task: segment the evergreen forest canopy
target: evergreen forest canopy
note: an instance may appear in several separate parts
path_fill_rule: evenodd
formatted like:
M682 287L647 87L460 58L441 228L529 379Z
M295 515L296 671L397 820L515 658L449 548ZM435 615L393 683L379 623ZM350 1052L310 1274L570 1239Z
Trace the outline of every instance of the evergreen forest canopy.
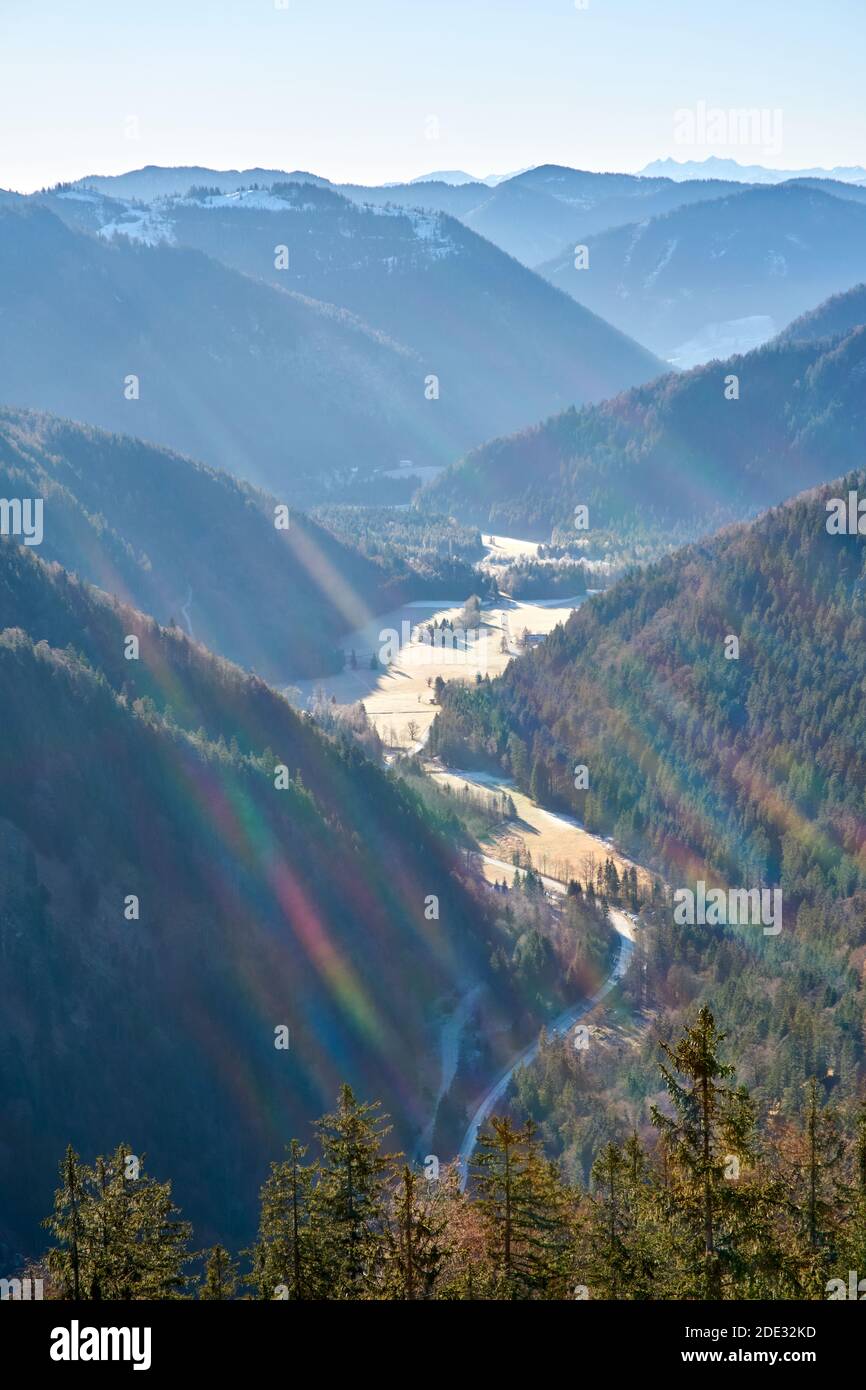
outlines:
M829 1103L816 1080L809 1083L801 1122L778 1121L761 1130L748 1089L737 1081L730 1045L707 1007L700 1008L677 1040L662 1046L658 1068L668 1096L665 1107L652 1109L653 1141L645 1146L635 1134L600 1149L586 1189L565 1183L557 1165L544 1155L535 1123L494 1116L480 1137L465 1193L456 1169L417 1168L391 1149L389 1117L342 1086L335 1109L314 1123L315 1146L292 1139L261 1187L258 1235L248 1250L232 1253L222 1243L196 1253L191 1228L173 1202L171 1184L148 1176L142 1158L123 1146L87 1165L68 1147L52 1212L45 1220L52 1242L42 1264L27 1275L44 1275L49 1297L81 1299L325 1300L847 1299L850 1275L866 1263L866 1109Z

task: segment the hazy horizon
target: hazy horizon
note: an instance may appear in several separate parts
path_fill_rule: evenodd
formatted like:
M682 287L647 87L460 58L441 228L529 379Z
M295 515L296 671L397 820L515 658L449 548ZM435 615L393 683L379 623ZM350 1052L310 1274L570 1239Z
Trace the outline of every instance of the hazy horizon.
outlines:
M322 9L301 0L262 0L240 12L233 0L212 0L205 21L162 0L140 13L93 0L83 15L50 0L37 10L19 0L7 0L1 26L6 72L0 96L0 120L17 135L0 166L0 186L25 193L88 175L112 174L147 165L306 169L338 182L395 183L437 170L464 170L482 177L552 162L585 169L635 172L657 158L696 159L714 155L786 169L858 164L864 156L857 33L864 28L864 14L849 0L835 0L823 9L821 25L773 0L756 12L743 0L733 0L722 15L697 12L683 0L673 0L663 15L632 0L588 0L582 9L569 0L540 0L530 8L513 1L478 0L471 10L447 0L430 12L389 0L374 0L363 12L342 0ZM709 130L684 145L676 114L703 104L708 109L763 112L773 138L743 139L743 131ZM836 96L831 106L821 95L829 82Z
M652 164L672 159L679 165L701 164L714 157L740 164L744 171L751 167L760 167L770 172L795 176L808 166L785 166L768 162L736 160L734 156L705 155L699 158L662 155L647 161L639 168L595 167L588 163L564 163L544 158L533 164L504 169L468 169L458 165L444 165L407 173L400 177L385 177L374 183L368 180L334 178L327 170L302 163L269 164L262 160L254 160L237 165L224 161L210 163L197 159L159 163L152 161L122 164L108 168L89 168L50 183L16 188L0 179L0 189L28 196L63 183L77 183L89 178L117 177L138 172L146 168L198 168L222 174L268 169L285 173L302 172L326 179L334 185L349 184L378 187L424 181L443 174L467 174L480 183L491 178L502 182L522 172L550 164L592 173L616 173L640 175ZM831 172L834 168L857 167L866 170L866 163L845 166L842 161L834 160L809 167Z

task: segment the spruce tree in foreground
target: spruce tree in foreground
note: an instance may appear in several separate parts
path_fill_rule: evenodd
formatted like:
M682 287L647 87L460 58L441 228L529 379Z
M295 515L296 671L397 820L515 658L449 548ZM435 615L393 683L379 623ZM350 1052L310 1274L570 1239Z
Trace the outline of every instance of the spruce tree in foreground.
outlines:
M488 1296L499 1298L563 1298L573 1266L571 1215L568 1196L555 1165L546 1160L537 1146L535 1125L530 1121L518 1131L509 1119L493 1117L478 1141L479 1152L474 1162L474 1185L477 1203L486 1235L487 1255L493 1277Z
M784 1204L781 1209L785 1227L787 1249L791 1263L793 1291L786 1296L805 1298L823 1297L827 1278L836 1271L848 1231L848 1219L856 1210L856 1200L845 1172L846 1145L841 1126L841 1115L835 1106L823 1104L816 1078L812 1078L806 1083L804 1112L799 1125L790 1122L779 1124L775 1143L776 1165L784 1192Z
M579 1193L565 1184L558 1165L543 1153L536 1123L529 1118L524 1125L526 1194L525 1217L527 1227L524 1282L531 1297L545 1299L560 1299L572 1296L575 1270L575 1220L580 1201Z
M748 1200L731 1173L754 1157L754 1109L746 1089L723 1084L735 1075L735 1068L721 1060L720 1049L726 1035L718 1032L711 1009L704 1005L675 1047L660 1044L670 1065L659 1064L674 1111L673 1117L652 1106L652 1123L660 1130L671 1161L671 1181L666 1193L668 1217L683 1229L690 1252L679 1296L718 1299L723 1296L723 1281L732 1264L731 1233Z
M431 1297L440 1271L445 1252L443 1239L445 1223L437 1193L426 1178L404 1164L392 1192L388 1217L385 1227L383 1293L387 1298L412 1301Z
M380 1103L358 1103L350 1086L341 1087L337 1110L320 1118L315 1127L322 1153L311 1204L314 1237L326 1280L325 1297L351 1300L374 1292L381 1266L386 1208L384 1180L394 1158L382 1151L382 1142L391 1129L386 1117L379 1114Z
M850 1269L857 1271L860 1277L866 1278L866 1100L860 1102L856 1114L854 1142L852 1148L852 1168L851 1179L847 1194L844 1227L839 1241L838 1268L830 1272L836 1277Z
M845 1151L845 1145L841 1133L838 1113L834 1106L823 1107L820 1101L817 1081L813 1076L807 1084L806 1129L803 1179L805 1188L802 1213L806 1237L810 1250L830 1249L834 1246L838 1232L838 1209L834 1179Z
M236 1262L232 1260L227 1249L218 1243L211 1249L208 1259L204 1281L199 1290L199 1299L207 1301L229 1301L235 1297L238 1284L238 1272Z
M623 1147L610 1141L596 1160L591 1171L593 1198L584 1213L583 1267L594 1296L613 1299L653 1299L661 1296L659 1276L669 1262L652 1203L653 1183L645 1153L634 1133Z
M84 1201L83 1172L80 1158L69 1144L60 1168L61 1185L55 1193L54 1214L43 1223L52 1233L61 1246L47 1261L50 1271L61 1287L65 1296L78 1301L82 1296L81 1264L84 1250L84 1226L81 1209Z
M292 1300L306 1300L317 1296L321 1282L315 1235L311 1222L313 1187L317 1165L305 1163L307 1151L296 1139L292 1139L284 1162L272 1164L270 1174L261 1191L261 1206L258 1242L254 1250L254 1279L260 1299L286 1297Z
M58 1243L46 1256L47 1266L64 1297L107 1300L172 1299L184 1296L189 1281L183 1270L191 1259L188 1246L192 1231L171 1200L171 1183L160 1183L143 1173L143 1161L122 1145L108 1158L99 1157L90 1169L69 1148L60 1168L61 1185L56 1191L53 1215L44 1222Z

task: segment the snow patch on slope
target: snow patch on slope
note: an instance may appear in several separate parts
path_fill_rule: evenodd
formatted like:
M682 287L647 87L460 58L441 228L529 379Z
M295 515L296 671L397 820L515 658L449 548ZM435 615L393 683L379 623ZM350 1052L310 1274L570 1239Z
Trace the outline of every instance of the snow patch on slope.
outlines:
M211 208L253 208L258 210L308 212L315 211L315 205L311 203L300 203L260 189L247 189L223 194L209 195L202 199L189 200L200 206Z
M387 216L405 219L410 222L416 241L424 243L425 253L432 259L443 259L457 252L453 242L442 230L440 214L392 205L379 205L365 204L365 209L377 216ZM390 258L396 264L397 258Z
M672 238L668 242L664 252L655 268L644 278L644 289L650 289L671 260L675 252L679 242L679 238Z
M687 370L712 360L726 360L734 355L747 353L760 346L774 336L777 330L774 320L769 315L754 315L732 320L705 324L696 335L676 348L667 359L676 367Z
M131 209L119 219L105 225L99 229L98 235L109 241L116 236L124 236L135 242L151 246L162 244L173 244L175 239L173 227L167 219L153 208L143 209Z

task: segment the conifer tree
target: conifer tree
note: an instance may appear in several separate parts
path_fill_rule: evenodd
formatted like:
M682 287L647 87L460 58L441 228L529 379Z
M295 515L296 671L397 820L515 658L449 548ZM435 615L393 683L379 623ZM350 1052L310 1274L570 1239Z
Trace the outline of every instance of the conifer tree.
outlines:
M261 1190L259 1237L254 1253L254 1276L260 1298L287 1297L293 1301L314 1298L318 1290L318 1266L311 1214L316 1165L305 1163L307 1148L292 1138L284 1162L272 1164L269 1176Z
M533 762L530 780L530 797L542 807L549 798L549 776L547 767L541 758L537 757Z
M838 1274L842 1275L850 1269L857 1271L859 1277L866 1278L866 1099L859 1103L856 1114L854 1140L852 1148L852 1169L846 1220L840 1245Z
M805 1173L807 1188L804 1215L809 1246L813 1250L830 1243L834 1232L834 1204L832 1191L828 1191L828 1179L832 1178L843 1156L845 1144L840 1135L838 1112L832 1107L822 1108L819 1098L817 1080L812 1077L807 1084L806 1133L806 1154Z
M313 1226L327 1280L326 1297L344 1299L358 1298L375 1285L383 1254L383 1230L385 1219L385 1176L395 1156L382 1153L382 1142L390 1130L386 1117L379 1114L380 1102L364 1103L357 1101L350 1086L341 1087L337 1110L320 1118L315 1127L323 1153L312 1200Z
M653 1165L634 1131L622 1146L610 1141L598 1156L592 1168L593 1199L584 1205L580 1226L580 1270L594 1297L636 1300L651 1300L677 1296L677 1271L682 1260L676 1245L676 1234L664 1220L664 1202L667 1179L664 1138L659 1145L661 1164Z
M218 1244L211 1249L208 1259L204 1280L199 1291L199 1299L205 1301L231 1301L235 1296L238 1284L238 1276L237 1263L231 1259L228 1251L222 1245Z
M836 1270L843 1240L843 1219L853 1195L845 1180L844 1166L845 1144L836 1107L822 1105L817 1081L812 1077L806 1084L805 1108L800 1129L785 1126L777 1141L778 1165L786 1193L786 1207L793 1224L792 1243L799 1297L820 1297L829 1273Z
M509 1297L514 1286L516 1215L519 1204L519 1186L522 1169L520 1162L521 1137L508 1118L503 1119L493 1116L487 1131L482 1132L478 1138L474 1178L478 1204L485 1227L492 1264L501 1285Z
M594 1163L591 1172L594 1201L589 1205L585 1263L588 1284L594 1297L629 1299L647 1296L647 1269L639 1251L640 1219L637 1208L643 1158L637 1147L628 1154L614 1142L609 1142Z
M83 1297L81 1269L85 1243L84 1235L85 1229L82 1205L85 1200L83 1166L72 1146L68 1144L60 1169L61 1186L55 1191L54 1214L43 1223L52 1233L60 1248L51 1252L48 1261L50 1271L68 1297L77 1301Z
M494 1273L493 1296L505 1298L563 1296L571 1262L568 1253L566 1196L555 1167L538 1152L535 1126L530 1122L518 1131L509 1118L492 1117L488 1129L479 1135L477 1156L474 1160L476 1199L485 1232L489 1262Z
M393 1299L416 1300L431 1297L444 1255L443 1235L445 1223L429 1181L404 1164L392 1192L389 1215L385 1230L385 1265L384 1284L385 1296Z
M192 1231L171 1200L171 1183L159 1183L143 1173L143 1161L122 1145L107 1159L99 1156L92 1169L80 1164L76 1156L68 1150L61 1172L62 1185L55 1195L54 1213L45 1223L59 1245L46 1256L51 1275L70 1297L77 1286L79 1297L86 1299L167 1299L182 1296L189 1282L183 1271L191 1258L187 1247Z
M539 1140L537 1126L530 1118L524 1127L525 1151L525 1197L524 1212L525 1250L523 1260L523 1283L528 1292L537 1298L560 1299L571 1296L574 1267L574 1225L579 1195L564 1184L558 1165L544 1155Z
M753 1155L754 1108L746 1089L723 1084L735 1075L734 1067L721 1061L719 1050L727 1035L718 1032L712 1012L705 1004L674 1048L662 1042L661 1047L670 1065L659 1064L674 1111L671 1117L652 1106L652 1122L663 1134L672 1165L667 1197L672 1200L692 1250L685 1269L685 1286L679 1295L717 1299L722 1297L724 1276L732 1261L731 1236L743 1198L736 1181L725 1178L733 1160L747 1162ZM698 1271L697 1284L691 1289L691 1269Z

